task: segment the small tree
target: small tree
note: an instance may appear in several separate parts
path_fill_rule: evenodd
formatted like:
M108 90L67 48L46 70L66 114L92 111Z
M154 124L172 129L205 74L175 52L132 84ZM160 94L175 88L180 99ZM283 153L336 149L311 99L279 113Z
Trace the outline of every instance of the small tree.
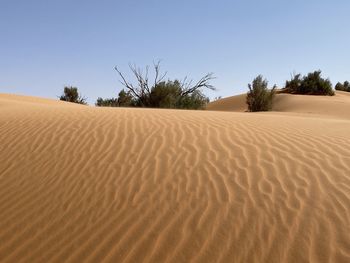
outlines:
M146 67L144 71L135 65L129 65L130 69L136 80L135 83L128 81L122 72L116 67L115 68L121 79L121 83L126 89L132 97L135 104L135 106L146 107L178 108L197 107L199 101L190 105L186 103L186 106L181 104L183 101L187 101L191 98L198 100L199 96L191 96L194 94L200 94L204 96L201 92L202 89L207 88L205 89L216 90L209 82L214 78L212 73L209 73L202 77L199 81L195 82L186 78L182 81L177 80L171 81L165 81L166 73L161 73L159 61L154 64L154 71L153 78L149 78L149 66Z
M150 95L150 99L151 107L160 108L178 108L179 100L181 93L181 86L180 81L177 80L173 81L163 81L152 87Z
M203 109L208 102L208 98L198 89L192 92L183 95L183 90L181 82L178 80L173 81L167 80L169 81L164 81L153 87L152 87L150 96L152 105L152 107L161 108L166 108L189 109Z
M303 81L302 78L301 74L295 74L297 75L293 75L290 81L287 80L285 85L285 89L284 87L283 92L288 93L300 93L302 82Z
M336 84L335 89L337 90L350 92L350 83L347 81L346 80L343 84L339 82Z
M319 95L329 95L331 96L335 94L332 88L332 84L329 79L322 78L320 70L309 73L302 78L300 74L294 75L290 81L286 81L285 88L281 91L283 92L295 94Z
M185 109L204 109L209 102L210 101L209 98L204 95L200 90L197 90L184 97L181 97L181 99L178 108Z
M116 98L110 98L104 99L100 97L99 97L96 102L95 105L99 107L116 107L118 106L118 102Z
M126 92L123 88L119 93L118 96L117 103L118 101L118 106L123 107L127 107L134 106L135 104L135 102L132 95L131 96L131 92L129 91Z
M248 106L248 110L251 112L262 111L267 111L271 109L272 107L273 99L275 95L276 86L275 85L272 89L268 89L268 83L266 79L265 78L264 80L262 75L260 75L254 79L252 83L253 84L248 84L249 91L248 91L247 95L246 102Z
M349 92L350 92L350 85L349 81L345 81L343 85L344 85L344 89Z
M64 89L63 93L60 97L60 100L69 102L81 104L85 105L87 104L86 99L80 95L77 88L72 86L65 86Z
M104 99L100 97L97 100L95 104L96 106L103 107L126 107L135 106L135 101L134 101L132 96L131 96L130 92L125 92L125 90L123 89L119 92L118 97L119 98L110 98Z
M335 90L345 91L344 90L344 85L342 83L338 82L335 86Z

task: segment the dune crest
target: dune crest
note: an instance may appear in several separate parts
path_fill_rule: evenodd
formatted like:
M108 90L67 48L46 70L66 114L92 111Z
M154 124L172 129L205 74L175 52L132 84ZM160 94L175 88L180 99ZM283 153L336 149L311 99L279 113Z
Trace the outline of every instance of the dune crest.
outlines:
M333 118L329 111L324 117L311 118L307 111L296 116L282 113L253 113L113 108L96 108L55 101L0 94L0 262L350 262L350 121L345 113ZM282 94L278 97L288 103L277 102L275 107L289 107L296 101ZM337 105L346 104L350 97L336 94ZM327 107L327 100L320 111Z

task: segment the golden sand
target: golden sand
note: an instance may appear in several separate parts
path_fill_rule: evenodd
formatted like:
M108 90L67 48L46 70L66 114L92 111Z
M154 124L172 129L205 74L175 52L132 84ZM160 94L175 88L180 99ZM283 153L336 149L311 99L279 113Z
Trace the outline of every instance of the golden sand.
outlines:
M350 95L338 92L334 97L306 96L278 94L273 112L259 113L111 108L98 108L30 97L0 94L0 262L271 262L350 262ZM229 98L210 104L207 109L245 111L244 95L230 100L237 103L231 106Z

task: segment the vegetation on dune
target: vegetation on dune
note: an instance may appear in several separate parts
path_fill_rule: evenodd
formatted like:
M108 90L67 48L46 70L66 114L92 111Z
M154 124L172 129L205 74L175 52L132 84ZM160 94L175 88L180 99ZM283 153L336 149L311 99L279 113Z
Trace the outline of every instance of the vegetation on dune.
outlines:
M71 86L65 86L64 89L63 94L60 96L60 100L69 102L81 104L85 105L87 104L86 99L79 94L78 89L78 88Z
M118 95L118 98L110 98L104 99L100 97L97 100L95 104L96 106L103 107L128 107L135 106L135 102L132 95L131 96L130 92L126 92L124 89L120 91Z
M137 107L167 108L186 109L203 109L210 100L203 94L203 89L216 90L209 82L214 78L212 73L208 73L195 83L193 81L186 78L182 81L176 79L174 80L164 80L166 76L166 73L161 73L160 66L160 62L153 64L154 71L152 81L149 75L149 66L146 67L144 71L134 65L129 65L131 71L136 80L134 83L128 81L122 72L117 67L115 68L121 79L121 83L127 91L123 90L119 93L118 98L106 99L99 98L96 103L96 106L111 106L118 107L122 106Z
M153 75L149 74L151 68L148 66L143 70L135 65L129 65L132 75L136 81L129 81L121 71L116 66L115 68L120 78L120 82L124 87L115 98L98 98L95 105L101 107L142 107L159 108L182 109L204 109L209 102L209 98L203 93L203 89L216 90L211 83L214 78L212 73L208 73L196 82L185 78L181 81L177 79L173 80L165 80L167 72L161 73L159 62L153 64ZM284 89L276 90L276 84L273 88L268 88L268 81L261 75L257 76L250 85L248 84L248 90L246 98L249 112L264 111L268 111L272 109L273 100L276 93L304 94L309 95L327 95L331 96L335 94L330 80L323 78L320 70L311 72L304 76L300 74L293 75L291 79L286 81ZM78 88L71 86L65 86L62 94L59 98L64 101L87 105L86 99L79 94ZM343 83L338 82L334 88L337 90L350 92L350 84L348 80ZM222 98L217 96L214 101Z
M97 102L96 100L95 106L104 107L118 107L118 99L116 98L108 98L104 99L100 97L98 97Z
M268 82L265 78L264 80L262 75L258 75L253 81L252 84L248 84L249 91L248 91L246 99L246 102L248 106L248 110L251 112L263 111L267 111L271 109L272 107L273 99L275 95L276 86L275 86L271 89L268 88Z
M291 80L287 80L284 88L277 93L303 94L312 95L327 95L331 96L334 95L334 91L332 87L332 84L329 79L322 78L320 69L317 71L311 72L304 76L297 74L292 77ZM247 95L246 103L248 104L248 110L252 112L259 111L269 111L272 107L273 99L277 91L275 86L271 89L268 88L268 82L260 75L254 79L252 84L248 84L249 91ZM350 92L349 82L344 82L344 84L338 83L335 89L344 90L348 90L348 88Z
M345 81L343 84L339 82L336 84L335 89L341 91L345 91L350 92L350 85L349 81Z
M159 108L166 108L189 109L201 109L205 107L209 100L201 91L197 89L187 93L188 94L184 94L184 89L182 85L178 80L173 81L167 80L169 81L163 81L153 87L152 88L149 96L150 100L150 107Z
M309 73L307 75L302 77L301 74L297 74L292 77L290 81L286 81L285 88L280 91L286 93L298 94L317 95L330 95L330 96L334 95L334 91L332 87L332 84L329 79L322 78L320 70Z

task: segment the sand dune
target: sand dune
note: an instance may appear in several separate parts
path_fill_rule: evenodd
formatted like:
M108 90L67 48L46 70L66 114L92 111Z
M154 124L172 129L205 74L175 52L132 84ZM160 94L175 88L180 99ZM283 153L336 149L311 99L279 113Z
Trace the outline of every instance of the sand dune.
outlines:
M349 111L340 113L339 109L349 109L350 97L344 94L326 98L317 112L310 114L309 103L287 95L278 95L277 110L299 113L295 115L284 113L250 113L112 108L97 108L35 98L0 94L0 262L350 262L350 128ZM294 102L299 109L291 107Z
M246 98L246 94L242 94L225 98L223 98L212 102L207 105L207 110L222 111L232 111L243 112L247 111Z
M278 112L301 113L305 116L309 115L314 116L319 115L346 119L350 119L350 92L336 91L336 96L319 96L301 95L281 94L277 94L273 106L273 111ZM247 111L246 98L246 94L244 94L234 96L221 99L210 103L207 107L208 110L217 111L230 111L243 112Z

